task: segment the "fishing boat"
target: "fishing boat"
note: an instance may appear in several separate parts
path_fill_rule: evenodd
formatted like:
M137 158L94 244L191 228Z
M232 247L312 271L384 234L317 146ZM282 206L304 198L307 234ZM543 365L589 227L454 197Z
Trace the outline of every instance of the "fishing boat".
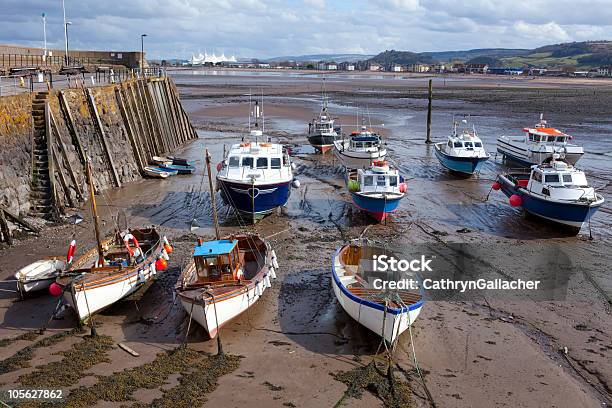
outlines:
M399 280L398 276L392 276L387 272L373 272L373 256L389 254L387 250L366 240L360 239L352 242L339 248L335 253L332 260L332 272L331 281L335 296L342 307L350 316L360 324L382 337L391 345L417 319L424 302L422 295L418 291L406 290L375 289L374 282L377 278L384 281Z
M339 136L337 131L334 126L335 120L330 115L328 111L328 102L324 86L323 88L323 98L321 110L318 117L314 118L310 124L309 122L308 135L308 142L318 151L324 153L330 150Z
M152 158L152 162L155 164L159 165L160 164L172 164L172 159L168 158L169 157L157 156L153 156Z
M385 158L387 151L380 136L372 131L368 130L366 126L362 126L360 132L352 132L350 136L347 140L343 139L334 141L334 153L345 167L354 169L369 167L373 161Z
M172 161L172 164L181 165L189 165L193 166L194 164L194 162L183 158L181 158L174 156L168 156L168 159Z
M550 127L540 114L540 122L532 128L523 128L525 136L501 136L497 142L497 151L507 160L528 168L534 165L542 164L546 159L550 159L554 153L558 153L564 156L566 162L570 164L576 164L583 155L584 151L582 147L568 142L572 137L555 128Z
M180 275L175 288L177 296L188 315L205 329L211 338L215 338L222 326L254 305L271 285L271 280L276 278L275 268L278 268L276 256L269 243L255 234L237 234L221 239L219 231L214 192L211 197L216 240L204 242L200 239L195 247L192 258ZM210 174L210 156L206 153L210 187L212 193L212 178Z
M589 186L584 172L577 169L569 163L561 159L556 153L551 159L542 164L532 166L530 173L508 173L498 176L497 180L491 187L495 190L501 190L509 199L510 205L521 208L528 213L566 227L577 234L583 226L604 203L604 198Z
M254 129L249 134L253 141L243 139L242 143L232 145L223 160L217 167L217 186L224 201L236 210L240 217L251 222L255 222L280 207L285 205L290 197L291 187L299 187L299 181L294 180L293 167L289 156L281 144L265 141L263 133L259 126L260 110L256 101L253 112L255 119Z
M405 195L407 188L403 178L399 174L398 169L391 169L386 161L380 160L375 160L370 168L362 169L348 169L346 175L346 183L352 199L355 205L379 222L384 221L390 213L396 211L401 200Z
M132 294L143 286L159 272L165 270L172 248L166 238L160 235L155 228L132 228L121 231L117 230L111 237L103 241L100 236L99 222L93 186L91 164L88 160L87 165L87 176L89 183L91 206L97 245L78 259L64 272L57 277L56 282L51 284L49 291L54 295L63 295L68 304L76 313L80 322L86 322L97 312Z
M178 170L163 169L159 167L151 166L147 166L143 169L144 171L146 176L152 178L160 178L164 179L174 175L178 175Z
M55 257L49 257L51 258L39 260L22 268L16 272L14 276L17 282L17 287L20 294L47 289L56 279L60 272L64 271L67 267L67 263Z
M179 175L191 174L195 173L195 166L188 164L174 164L174 162L171 164L165 164L163 163L159 165L159 168L165 171L176 171Z
M466 127L458 133L458 123L454 120L453 129L453 133L449 136L447 142L434 143L435 155L443 166L453 172L469 175L479 172L484 162L488 160L490 156L485 150L482 141L478 136L475 129L470 130ZM461 122L467 125L467 120Z

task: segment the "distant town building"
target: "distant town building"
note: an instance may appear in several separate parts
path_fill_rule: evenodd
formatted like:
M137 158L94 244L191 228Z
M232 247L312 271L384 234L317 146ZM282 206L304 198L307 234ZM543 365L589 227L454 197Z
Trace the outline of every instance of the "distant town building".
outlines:
M486 64L467 64L465 67L465 71L466 73L475 74L485 74L489 71L489 66Z
M382 68L380 64L373 62L369 62L367 69L370 71L381 71Z
M430 70L430 66L428 65L416 63L414 64L408 64L406 68L408 72L421 73L429 72Z
M612 76L612 66L602 66L597 69L597 75L601 77L608 77Z
M356 66L355 65L354 63L348 62L343 62L339 64L338 67L340 70L351 71L355 71Z

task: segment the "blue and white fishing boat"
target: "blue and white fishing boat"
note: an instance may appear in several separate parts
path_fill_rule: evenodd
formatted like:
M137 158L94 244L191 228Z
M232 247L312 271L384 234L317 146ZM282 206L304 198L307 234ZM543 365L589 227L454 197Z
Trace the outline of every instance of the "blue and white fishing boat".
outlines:
M335 119L330 114L328 110L328 99L325 90L325 83L323 83L323 94L322 107L319 116L315 118L309 123L308 134L308 142L318 151L324 153L330 150L334 145L334 141L339 140L339 127L334 127Z
M489 159L490 155L485 151L484 146L473 127L471 131L467 127L458 132L458 123L454 120L453 129L453 133L449 136L447 142L434 143L435 154L442 166L454 172L470 175L480 172L483 163ZM467 124L466 119L461 122Z
M534 165L541 164L546 160L551 158L553 154L557 153L562 155L565 161L573 165L584 155L583 147L568 142L572 137L555 128L550 127L540 114L540 122L533 128L524 128L525 136L501 136L497 142L497 151L507 160L528 168Z
M146 176L152 178L160 178L164 179L178 174L178 170L167 169L156 166L147 166L143 169Z
M292 185L299 188L299 181L294 180L293 167L289 156L281 144L272 143L264 137L263 132L259 126L260 111L257 101L254 106L254 114L255 120L254 129L249 132L253 141L243 139L243 142L232 146L222 162L218 165L217 186L224 201L235 209L241 218L255 222L280 207L285 205L289 199Z
M195 166L188 164L177 164L171 163L173 164L161 163L163 164L159 164L159 168L166 171L176 171L179 175L191 174L195 173Z
M502 191L509 199L510 204L515 207L520 207L528 213L567 227L577 234L583 226L604 203L604 197L596 193L594 188L589 186L584 172L575 168L564 160L559 160L559 155L555 154L552 159L540 165L531 166L531 173L509 173L498 176L497 180L493 185L493 189Z
M352 132L350 136L347 140L343 139L334 141L334 154L341 162L345 167L353 169L364 168L369 167L373 161L386 158L387 150L380 136L372 131L368 130L366 126L362 126L360 132Z
M373 272L373 256L378 255L389 254L386 250L376 245L372 245L366 240L356 240L339 248L333 256L331 280L335 296L344 310L357 322L385 339L388 343L393 344L395 340L415 322L425 302L419 290L402 290L380 289L375 288L374 282L379 279L383 281L398 281L400 277L392 276L392 272ZM402 276L406 279L416 279L416 277Z
M347 169L346 178L346 182L353 201L356 206L367 213L379 222L384 221L390 213L396 211L399 205L400 201L405 195L407 188L403 178L399 174L398 169L391 169L386 161L380 160L376 160L368 169Z

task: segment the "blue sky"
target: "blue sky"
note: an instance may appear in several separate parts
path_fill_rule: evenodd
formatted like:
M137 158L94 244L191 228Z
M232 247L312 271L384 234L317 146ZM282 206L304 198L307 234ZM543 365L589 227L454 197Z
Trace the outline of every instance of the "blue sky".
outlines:
M136 50L140 48L140 33L147 33L146 48L149 58L189 57L192 52L204 51L231 54L241 57L270 57L282 55L333 53L360 53L375 54L386 49L418 51L435 51L493 47L516 48L530 48L553 43L573 41L612 39L612 0L530 0L497 1L493 0L339 0L135 0L115 1L93 0L65 0L68 19L74 24L69 28L71 47L82 49ZM48 40L51 46L62 47L63 39L61 0L1 0L0 17L0 43L42 46L41 12L46 12L48 19Z

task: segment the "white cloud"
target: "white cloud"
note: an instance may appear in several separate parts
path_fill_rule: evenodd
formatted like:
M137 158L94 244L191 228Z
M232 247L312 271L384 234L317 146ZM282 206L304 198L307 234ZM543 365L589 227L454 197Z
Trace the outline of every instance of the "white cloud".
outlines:
M567 41L571 39L567 32L560 26L554 22L550 22L543 24L532 24L521 21L516 21L513 26L514 31L525 38L544 40L548 40L553 42L558 41Z

